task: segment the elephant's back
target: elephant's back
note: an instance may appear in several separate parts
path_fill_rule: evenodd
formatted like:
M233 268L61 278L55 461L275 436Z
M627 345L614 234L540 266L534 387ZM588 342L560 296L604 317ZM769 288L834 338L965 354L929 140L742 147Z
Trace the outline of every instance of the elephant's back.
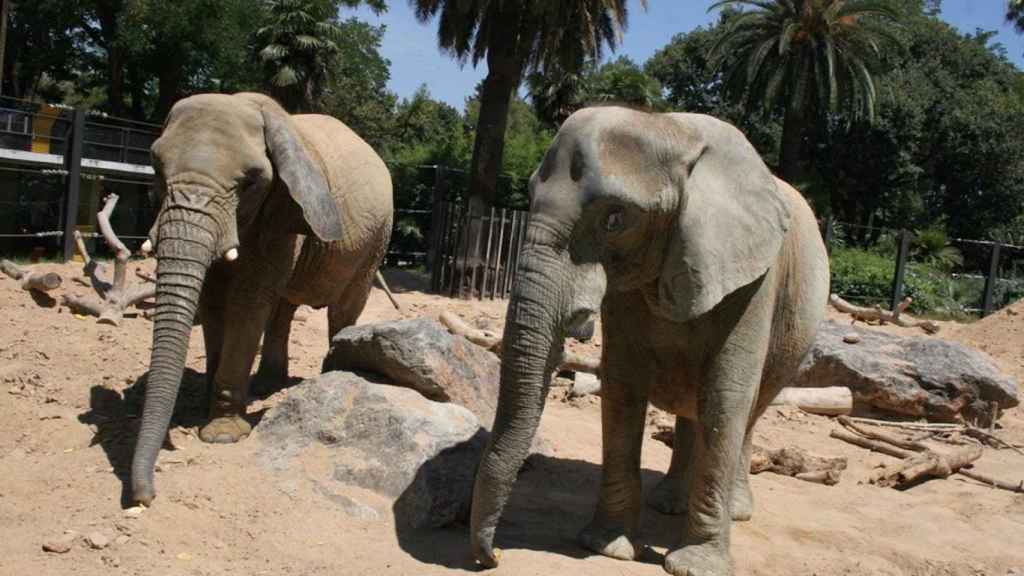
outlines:
M343 211L343 225L358 227L392 220L393 200L392 184L389 171L383 161L367 142L338 119L326 115L306 114L292 117L307 144L319 157L324 167L329 186L336 195L340 204L349 207Z

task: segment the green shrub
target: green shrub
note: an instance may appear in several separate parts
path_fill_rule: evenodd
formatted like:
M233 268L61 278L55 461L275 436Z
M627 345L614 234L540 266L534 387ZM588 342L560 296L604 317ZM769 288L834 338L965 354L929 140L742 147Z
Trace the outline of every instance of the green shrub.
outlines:
M859 305L885 304L890 301L894 266L894 258L884 256L875 252L862 249L845 247L836 247L831 254L831 291Z

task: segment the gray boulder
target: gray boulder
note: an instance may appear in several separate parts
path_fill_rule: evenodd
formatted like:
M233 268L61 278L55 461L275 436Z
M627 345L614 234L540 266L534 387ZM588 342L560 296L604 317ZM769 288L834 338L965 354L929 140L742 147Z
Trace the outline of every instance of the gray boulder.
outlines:
M487 437L474 415L460 406L428 400L414 390L372 383L355 374L343 372L330 372L304 382L289 390L285 399L269 410L255 430L260 442L261 462L272 469L311 474L308 467L291 465L312 449L318 450L318 462L322 462L325 447L330 473L325 477L308 478L317 490L326 495L334 493L324 485L354 486L372 491L392 501L396 525L414 528L444 526L464 517L469 508L475 471ZM348 497L343 496L347 509L361 506Z
M814 346L802 365L794 386L812 387L845 386L852 390L855 403L870 406L883 411L913 417L924 417L931 421L950 422L960 420L987 422L991 414L990 403L995 401L1003 410L1018 405L1018 393L1015 381L1001 372L988 356L966 346L939 338L923 336L899 336L875 330L861 328L829 320L821 323ZM860 338L849 338L852 332ZM845 338L856 343L843 342Z
M340 370L369 372L383 377L386 383L412 388L431 400L458 404L472 411L484 426L489 428L492 424L497 403L501 361L492 353L472 343L463 337L453 335L434 319L421 318L347 327L336 334L323 364L323 371Z

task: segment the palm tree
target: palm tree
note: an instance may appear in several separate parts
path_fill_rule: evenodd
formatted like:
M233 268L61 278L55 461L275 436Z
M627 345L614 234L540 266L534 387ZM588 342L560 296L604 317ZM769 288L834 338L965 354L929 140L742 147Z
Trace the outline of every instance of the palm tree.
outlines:
M257 59L263 67L264 81L272 95L290 112L308 112L316 110L339 52L342 30L336 18L341 5L352 7L362 4L364 0L266 0L265 5L268 23L255 32L255 50ZM384 0L365 0L367 4L378 13L386 8Z
M480 108L470 174L471 209L480 214L485 201L492 203L496 200L496 188L504 150L504 136L511 98L526 73L558 69L570 74L578 72L587 60L600 60L606 45L613 50L618 46L628 19L626 0L410 0L420 21L426 22L438 15L438 39L441 49L450 52L461 64L470 61L474 66L486 59L488 72L481 89ZM640 0L641 7L646 7L646 0Z
M781 111L783 115L783 130L780 161L782 177L795 183L804 181L801 157L803 142L813 124L831 114L844 114L848 118L873 120L877 95L874 77L879 71L884 48L899 43L888 27L899 22L900 14L889 0L719 0L709 10L727 7L750 6L755 8L731 18L725 32L711 49L711 58L722 71L726 96L751 111L758 108L770 114Z

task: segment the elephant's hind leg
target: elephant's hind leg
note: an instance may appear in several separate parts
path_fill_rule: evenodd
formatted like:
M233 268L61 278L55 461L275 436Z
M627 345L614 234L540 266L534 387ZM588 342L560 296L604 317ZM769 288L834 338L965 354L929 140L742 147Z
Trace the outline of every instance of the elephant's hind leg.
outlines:
M251 392L256 395L263 396L268 395L279 389L287 383L288 375L288 350L291 324L298 306L282 297L274 305L265 328L259 369L251 385Z
M686 512L689 490L693 474L693 446L696 422L682 417L676 417L671 465L665 475L648 495L647 502L653 508L665 514L682 514Z
M354 279L351 283L343 292L340 298L328 307L328 343L343 328L354 325L364 309L370 294L373 277L373 272L364 277Z

